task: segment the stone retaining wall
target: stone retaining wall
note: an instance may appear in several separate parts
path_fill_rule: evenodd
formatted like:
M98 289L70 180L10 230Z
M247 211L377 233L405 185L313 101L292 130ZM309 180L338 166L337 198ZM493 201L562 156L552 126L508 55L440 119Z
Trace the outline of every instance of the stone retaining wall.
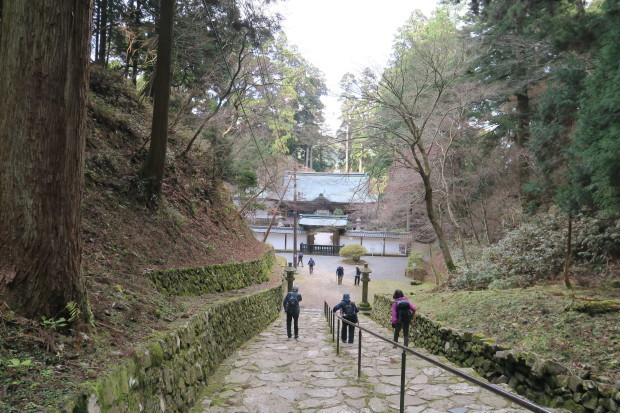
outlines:
M73 401L60 410L64 413L89 413L186 412L195 404L209 377L223 360L235 351L241 344L261 331L279 315L283 293L282 285L236 298L222 300L210 305L201 312L169 332L153 337L135 350L134 355L123 363L113 368L98 381L84 384Z
M260 259L252 261L202 266L187 268L169 269L161 271L151 271L149 275L155 287L164 295L179 295L184 296L217 293L238 289L268 281L275 258L272 248Z
M550 360L545 360L532 353L518 352L504 346L496 344L494 340L478 334L457 332L440 323L418 314L416 328L410 330L410 343L417 347L421 347L434 354L442 355L458 365L472 368L492 383L506 383L519 394L540 405L551 407L562 407L576 413L589 413L620 412L620 390L613 385L580 378L571 374L565 366ZM371 318L383 326L391 327L391 298L386 295L375 295Z

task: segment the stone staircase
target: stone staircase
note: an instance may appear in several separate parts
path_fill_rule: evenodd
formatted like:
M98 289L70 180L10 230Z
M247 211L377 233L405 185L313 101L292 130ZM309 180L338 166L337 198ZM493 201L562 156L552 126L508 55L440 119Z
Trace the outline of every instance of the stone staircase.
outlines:
M286 340L285 314L281 314L265 331L248 341L234 354L223 362L211 379L200 402L193 408L191 412L259 412L263 413L309 412L324 413L357 412L390 412L399 410L400 372L401 351L383 341L368 334L363 336L362 363L362 379L357 378L357 360L358 356L357 329L355 344L340 344L341 351L338 355L322 310L302 310L299 320L300 336L298 340ZM460 378L412 355L407 355L405 411L412 413L468 413L495 412L499 413L526 412L524 408L509 402L490 391L479 388ZM368 328L389 338L392 333L364 316L359 323Z

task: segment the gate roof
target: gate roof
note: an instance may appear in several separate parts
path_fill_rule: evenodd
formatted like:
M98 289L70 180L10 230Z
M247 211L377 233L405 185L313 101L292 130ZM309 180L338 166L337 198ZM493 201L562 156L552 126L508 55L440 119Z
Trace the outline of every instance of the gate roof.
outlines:
M330 202L339 203L367 203L375 201L369 193L369 176L365 173L337 173L315 172L296 172L297 201L312 201L324 199ZM294 186L292 181L288 187L283 199L286 201L293 201L294 197ZM284 179L285 185L293 172L287 172Z

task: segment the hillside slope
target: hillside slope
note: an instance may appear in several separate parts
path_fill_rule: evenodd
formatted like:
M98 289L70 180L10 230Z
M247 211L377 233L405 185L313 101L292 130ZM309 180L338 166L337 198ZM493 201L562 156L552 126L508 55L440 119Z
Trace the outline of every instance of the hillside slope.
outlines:
M77 326L59 335L54 325L45 327L41 323L18 317L0 304L0 412L33 412L54 404L71 390L75 384L95 377L111 363L129 353L134 343L154 331L167 329L167 324L181 317L186 317L207 298L174 298L161 296L146 278L149 270L251 260L261 257L267 248L256 240L244 221L237 217L228 192L221 181L212 179L213 171L203 160L205 154L195 151L186 158L176 158L186 143L181 127L170 137L168 161L163 189L164 200L156 212L145 207L137 177L149 137L151 112L150 105L141 102L137 94L117 72L92 68L89 101L89 133L85 158L85 192L83 198L83 267L96 329ZM9 367L14 360L23 365Z

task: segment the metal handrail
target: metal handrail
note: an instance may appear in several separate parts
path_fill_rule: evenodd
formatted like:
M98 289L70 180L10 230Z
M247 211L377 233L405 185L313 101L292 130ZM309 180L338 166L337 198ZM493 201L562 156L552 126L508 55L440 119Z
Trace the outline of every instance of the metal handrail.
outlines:
M400 412L404 412L404 397L406 356L407 352L461 377L514 403L519 405L531 411L539 413L549 413L551 412L528 400L524 399L497 386L467 374L462 371L419 352L380 335L360 325L349 321L333 311L326 301L324 301L324 311L332 333L332 340L334 340L334 324L336 319L338 319L338 331L340 331L340 321L355 326L359 328L358 351L358 378L361 377L362 332L366 332L373 336L402 349L401 366L401 383L400 406ZM340 338L337 339L337 354L339 354L339 348Z

